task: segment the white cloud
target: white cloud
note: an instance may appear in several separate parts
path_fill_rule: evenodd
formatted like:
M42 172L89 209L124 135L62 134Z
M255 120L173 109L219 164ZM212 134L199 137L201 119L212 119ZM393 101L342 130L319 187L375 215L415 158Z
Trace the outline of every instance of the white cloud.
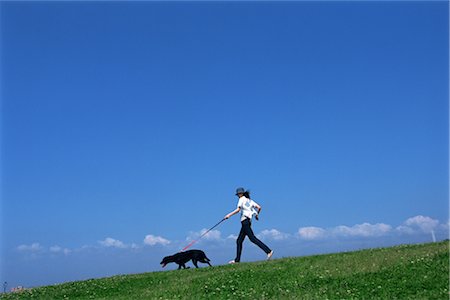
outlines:
M379 237L388 235L394 233L406 234L429 233L435 230L449 228L448 224L440 224L439 221L426 216L419 215L408 219L394 229L391 225L383 223L370 224L366 222L364 223L351 226L340 225L335 227L325 229L318 227L301 227L298 231L298 236L303 239L308 240L312 240L327 237L339 238L340 237Z
M284 240L288 238L289 236L290 235L279 231L275 229L266 230L268 229L264 230L258 234L258 237L262 239L275 240Z
M318 227L314 227L312 226L310 227L303 227L299 228L298 233L299 237L306 240L311 240L320 239L326 236L326 230L322 228Z
M418 215L419 216L412 217L408 219L401 225L396 228L396 230L402 233L412 234L418 232L423 232L428 233L435 229L439 225L439 221L426 216Z
M326 237L333 237L337 238L342 237L379 237L388 234L392 231L392 226L387 224L381 223L373 224L367 223L363 223L350 226L341 225L334 227L325 229L320 227L316 227L312 226L308 227L303 227L299 228L298 233L299 237L305 240L315 240L322 239Z
M201 237L206 240L220 240L221 238L221 232L218 230L211 230L205 236ZM202 229L201 231L201 235L202 235L208 230L206 229Z
M130 245L131 249L137 249L142 248L140 246L134 243L133 243Z
M336 227L331 230L332 235L337 236L352 236L369 237L373 237L382 236L388 233L392 230L392 226L387 224L381 223L374 224L366 223L361 224L357 224L350 227L342 225Z
M38 252L44 249L43 248L39 243L33 243L30 245L21 245L17 247L17 250L21 251Z
M54 252L56 253L62 251L62 248L59 246L53 246L49 248L50 252Z
M49 248L50 252L55 253L62 253L66 255L67 255L72 252L71 250L67 248L63 248L57 245L53 246L52 246Z
M440 224L440 229L447 231L449 230L450 226L450 220L445 223Z
M105 247L118 248L127 248L127 244L126 246L122 241L114 239L114 238L107 237L105 240L101 241L99 241L99 244Z
M403 235L404 234L411 235L437 232L436 234L448 233L450 226L450 220L442 224L437 220L427 216L419 215L407 219L393 230L393 226L383 223L371 224L367 222L350 226L342 225L328 228L324 228L312 226L306 227L300 227L295 235L304 240L318 240L326 238L334 238L334 239L351 237L356 238L361 238L380 237L395 234ZM134 243L126 244L119 240L107 236L104 240L98 241L99 246L91 245L85 245L80 248L69 249L56 245L46 248L36 242L29 245L23 244L16 247L16 250L22 252L33 255L47 253L62 253L66 255L73 252L86 251L90 249L97 249L104 247L126 249L141 249L144 245ZM262 239L280 241L285 240L294 235L287 233L283 233L276 229L267 229L260 232L257 236ZM212 230L201 238L207 241L218 241L235 240L239 237L235 234L231 234L222 239L220 230ZM151 246L158 245L166 246L172 242L160 236L150 235L145 236L142 244ZM207 230L205 228L197 232L190 232L186 240L189 241L198 240Z
M146 235L146 237L144 239L144 244L152 246L159 244L162 245L166 245L170 244L170 241L160 236L156 236L149 234L151 235Z
M212 230L202 237L202 240L213 241L217 241L221 240L221 232L218 230ZM208 229L205 229L205 228L197 232L190 232L187 238L185 239L188 241L196 240L197 239L201 236L206 233Z
M400 225L401 226L396 227L396 231L402 234L414 234L415 232L416 231L412 228L408 226Z

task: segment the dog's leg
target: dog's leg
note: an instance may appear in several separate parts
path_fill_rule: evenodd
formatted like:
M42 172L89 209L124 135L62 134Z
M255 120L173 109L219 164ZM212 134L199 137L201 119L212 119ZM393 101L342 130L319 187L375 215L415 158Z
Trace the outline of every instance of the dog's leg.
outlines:
M181 264L179 264L178 270L182 269L181 268Z
M197 260L193 259L192 258L192 262L197 269L198 267Z
M209 261L209 259L204 259L200 260L202 263L206 263L210 266L212 266Z

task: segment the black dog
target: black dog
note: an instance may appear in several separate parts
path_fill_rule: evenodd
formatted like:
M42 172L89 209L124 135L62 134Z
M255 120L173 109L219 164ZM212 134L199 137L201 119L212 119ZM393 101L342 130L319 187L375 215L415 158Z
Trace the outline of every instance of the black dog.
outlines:
M181 269L182 266L185 270L186 268L185 264L190 260L192 260L192 262L197 269L198 267L197 262L207 263L210 267L211 266L210 261L206 256L204 252L200 250L189 250L184 252L180 252L174 255L164 257L160 264L164 267L169 263L174 262L179 265L178 269Z

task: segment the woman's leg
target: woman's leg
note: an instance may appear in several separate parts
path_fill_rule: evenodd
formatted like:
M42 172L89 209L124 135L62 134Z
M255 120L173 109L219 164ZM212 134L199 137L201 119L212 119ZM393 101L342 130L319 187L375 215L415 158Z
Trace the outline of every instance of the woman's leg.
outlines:
M250 220L247 224L243 225L244 231L245 229L245 234L249 237L250 241L251 241L258 246L267 254L271 253L271 249L256 237L253 232L251 228L251 225Z
M236 262L240 262L241 255L242 249L242 245L245 238L245 234L244 225L242 225L239 235L236 242L237 244L237 249L236 258L233 260Z

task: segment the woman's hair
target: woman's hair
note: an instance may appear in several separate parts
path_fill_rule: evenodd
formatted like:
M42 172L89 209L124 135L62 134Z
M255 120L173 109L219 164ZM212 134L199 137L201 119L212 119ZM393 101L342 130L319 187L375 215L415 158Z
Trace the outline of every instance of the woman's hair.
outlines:
M246 198L250 199L250 190L248 190L243 193L243 194Z

